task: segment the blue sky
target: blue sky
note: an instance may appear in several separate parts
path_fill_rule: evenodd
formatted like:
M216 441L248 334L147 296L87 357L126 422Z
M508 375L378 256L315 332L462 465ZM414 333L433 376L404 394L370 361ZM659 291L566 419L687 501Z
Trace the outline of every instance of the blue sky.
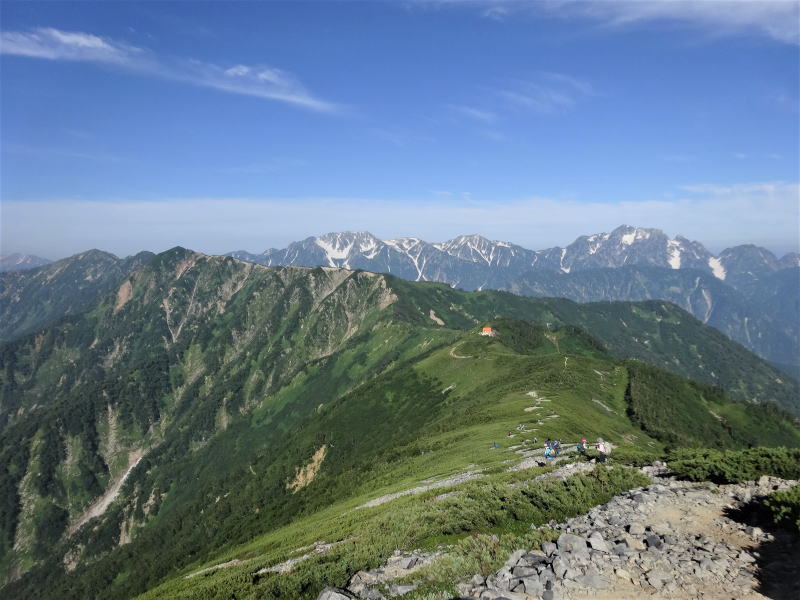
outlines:
M380 237L419 236L434 242L473 232L537 249L571 242L578 235L606 231L624 222L698 239L714 251L740 243L758 243L779 253L797 249L800 38L797 2L705 2L347 2L1 3L0 146L2 253L21 251L57 258L95 246L123 255L142 249L162 250L178 244L213 253L242 248L257 251L332 230L369 230Z

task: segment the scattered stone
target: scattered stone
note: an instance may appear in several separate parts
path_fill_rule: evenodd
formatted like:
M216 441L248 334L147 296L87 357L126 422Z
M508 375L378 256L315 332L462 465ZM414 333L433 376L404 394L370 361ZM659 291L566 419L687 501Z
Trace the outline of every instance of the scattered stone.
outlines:
M637 522L633 522L628 527L628 533L634 536L638 535L642 535L646 532L644 526Z
M654 548L658 550L663 549L663 542L661 538L657 535L650 535L644 540L648 548Z
M321 592L317 598L317 600L351 600L357 597L345 589L328 587Z
M550 542L544 542L541 546L543 553L547 556L551 556L557 549L557 544Z

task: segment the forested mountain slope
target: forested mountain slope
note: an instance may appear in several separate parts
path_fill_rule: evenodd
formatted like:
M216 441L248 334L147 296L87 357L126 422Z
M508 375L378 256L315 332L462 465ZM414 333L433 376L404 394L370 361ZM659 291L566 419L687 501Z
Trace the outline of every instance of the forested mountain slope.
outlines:
M111 254L97 250L90 250L65 259L27 270L7 270L0 273L0 341L10 340L50 324L67 315L80 313L92 307L107 293L117 288L124 279L154 256L151 252L141 252L131 257L120 259Z

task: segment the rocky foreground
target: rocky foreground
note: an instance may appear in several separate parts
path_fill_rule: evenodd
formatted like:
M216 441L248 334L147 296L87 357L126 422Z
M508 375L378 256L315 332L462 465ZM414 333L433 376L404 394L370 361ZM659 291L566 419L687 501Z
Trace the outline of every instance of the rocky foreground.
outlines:
M655 476L653 485L629 491L579 517L545 526L562 532L555 543L543 543L540 549L517 549L500 569L487 577L479 575L456 586L464 599L552 600L664 598L711 599L800 599L800 545L796 536L785 532L769 533L741 521L742 510L754 499L798 483L769 477L737 485L682 482ZM346 589L325 589L317 600L372 599L403 596L417 586L395 583L437 559L438 554L397 553L381 568L353 575ZM657 475L663 464L647 470L649 475Z

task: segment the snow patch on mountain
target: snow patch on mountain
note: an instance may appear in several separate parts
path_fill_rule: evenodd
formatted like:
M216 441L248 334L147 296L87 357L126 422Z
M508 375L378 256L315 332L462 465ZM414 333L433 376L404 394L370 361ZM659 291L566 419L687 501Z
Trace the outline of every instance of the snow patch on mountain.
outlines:
M672 269L680 269L681 265L681 246L679 241L673 240L668 240L668 255L669 253L668 262Z
M633 228L633 230L626 233L622 235L620 239L622 244L628 246L632 245L636 241L647 239L651 236L651 231L646 229L640 228Z
M725 280L726 276L726 270L722 264L719 258L713 257L708 259L708 264L711 269L714 276L721 280Z
M560 268L562 272L569 273L570 271L570 267L565 267L563 263L567 251L566 247L561 250L560 264Z

